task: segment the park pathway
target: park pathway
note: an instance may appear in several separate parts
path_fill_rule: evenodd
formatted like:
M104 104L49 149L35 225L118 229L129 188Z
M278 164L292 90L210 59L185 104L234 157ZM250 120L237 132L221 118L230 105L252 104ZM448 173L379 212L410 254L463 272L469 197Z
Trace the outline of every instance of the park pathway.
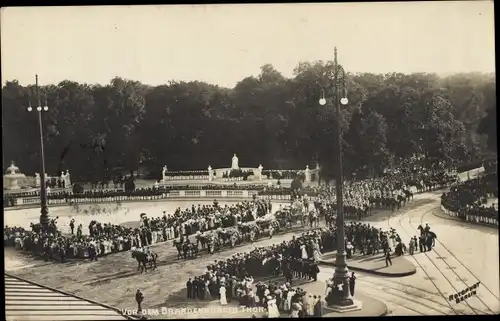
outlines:
M132 318L125 317L115 310L101 305L60 292L37 285L9 275L4 274L5 292L5 315L7 321L32 321L51 320L51 321L62 320L132 320Z

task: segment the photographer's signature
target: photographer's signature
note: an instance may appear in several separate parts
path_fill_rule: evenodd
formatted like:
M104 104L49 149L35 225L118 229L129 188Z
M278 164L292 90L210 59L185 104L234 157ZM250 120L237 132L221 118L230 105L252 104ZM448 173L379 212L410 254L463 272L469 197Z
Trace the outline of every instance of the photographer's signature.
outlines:
M481 282L478 282L473 285L453 295L449 295L449 301L454 301L457 303L459 303L474 295L476 295L476 290L479 286Z

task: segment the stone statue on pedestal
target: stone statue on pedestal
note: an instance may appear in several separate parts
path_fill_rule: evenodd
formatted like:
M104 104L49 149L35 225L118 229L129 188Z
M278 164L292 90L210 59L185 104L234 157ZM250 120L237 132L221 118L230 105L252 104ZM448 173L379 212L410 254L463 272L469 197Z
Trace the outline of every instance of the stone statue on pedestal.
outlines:
M210 165L209 164L208 169L209 181L212 181L214 177L213 176L213 171Z
M263 168L261 164L259 164L258 171L258 175L259 181L262 181L262 172Z
M305 170L304 172L305 178L305 182L311 182L311 172L308 165L307 165Z
M66 170L65 179L65 187L67 188L71 187L71 182L69 170Z
M231 169L234 170L240 169L239 168L239 160L235 153L232 159L232 164Z
M14 165L14 162L11 162L11 165L7 168L6 173L3 177L4 179L5 184L4 189L11 190L21 189L18 183L19 178L20 179L25 178L25 175L21 173L20 172L19 168Z
M37 187L41 186L41 178L39 173L35 173L35 186Z
M18 174L19 172L19 168L15 166L14 162L12 161L11 160L11 165L7 168L6 173L7 175L11 175Z
M166 174L168 170L167 166L165 165L162 169L162 181L165 182L166 180Z
M65 176L64 171L61 171L61 174L59 179L60 185L61 188L65 188Z

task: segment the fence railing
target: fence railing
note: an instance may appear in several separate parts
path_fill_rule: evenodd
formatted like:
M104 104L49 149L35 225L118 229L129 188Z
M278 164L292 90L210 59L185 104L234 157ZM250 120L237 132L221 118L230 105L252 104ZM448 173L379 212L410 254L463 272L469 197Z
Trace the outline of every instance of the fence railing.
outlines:
M441 209L446 215L469 222L479 224L483 224L487 225L498 226L498 217L488 217L477 215L470 215L466 214L465 217L461 217L458 213L447 209L442 205L441 204Z
M107 197L83 198L53 199L48 200L48 205L76 204L86 204L112 202L123 201L137 201L160 200L176 198L206 198L210 199L239 198L245 199L252 198L259 193L257 190L175 190L156 195L117 196ZM13 207L36 205L40 204L40 196L31 196L29 197L22 197L14 198ZM272 200L290 200L290 195L266 195L258 197L260 198Z
M187 180L209 180L209 175L178 175L174 176L165 176L165 181Z

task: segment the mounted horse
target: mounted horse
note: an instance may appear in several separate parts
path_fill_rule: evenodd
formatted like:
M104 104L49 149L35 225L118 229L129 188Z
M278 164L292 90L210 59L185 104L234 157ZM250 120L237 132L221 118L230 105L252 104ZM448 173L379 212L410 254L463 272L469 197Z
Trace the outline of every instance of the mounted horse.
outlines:
M312 228L314 227L318 227L319 223L319 220L317 211L313 209L313 210L310 211L308 216L309 216L310 227Z
M157 264L158 254L155 253L151 251L149 253L134 249L131 256L138 262L138 266L137 270L142 272L147 272L148 268L155 270L157 266Z
M178 252L178 259L183 258L183 259L192 258L196 258L198 254L199 250L198 245L193 243L187 242L181 242L177 240L173 240L173 244L176 248Z
M420 225L419 224L418 230L420 231L421 235L420 237L423 243L427 250L428 251L430 251L435 245L435 239L437 239L437 235L433 232L432 231L428 231L426 232L424 228Z

